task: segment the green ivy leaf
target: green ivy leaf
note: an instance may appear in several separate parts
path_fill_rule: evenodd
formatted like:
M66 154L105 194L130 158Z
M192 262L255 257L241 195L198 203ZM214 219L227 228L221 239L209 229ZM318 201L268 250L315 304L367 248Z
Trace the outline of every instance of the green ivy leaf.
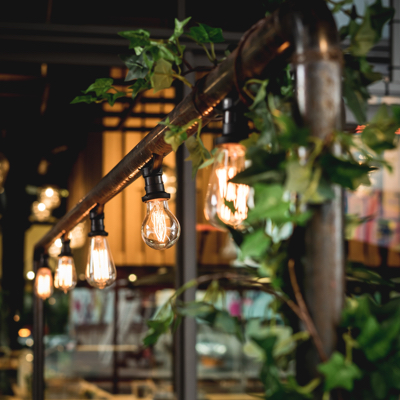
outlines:
M178 306L177 309L178 313L183 316L189 316L196 319L200 322L204 322L213 323L217 311L213 305L209 303L202 301L195 301L193 302L189 302Z
M168 116L164 121L159 122L160 125L164 125L168 126L169 130L165 134L164 138L165 142L171 145L174 151L177 151L178 147L187 139L187 130L191 127L197 122L198 123L197 119L192 120L183 126L174 125L170 123Z
M370 8L367 6L363 21L356 32L351 38L351 44L349 50L353 55L358 56L365 56L373 46L376 42L378 37L376 32L371 25L371 21Z
M128 72L125 78L125 82L130 81L136 79L140 79L145 78L149 71L147 67L143 58L143 52L139 56L135 55L119 55L120 58L125 64L128 69Z
M394 14L394 9L392 8L382 7L382 0L376 0L376 2L369 7L371 19L371 24L377 35L377 40L382 36L382 30L384 26L389 20L393 18Z
M356 339L366 356L370 361L374 362L387 356L391 350L393 341L397 338L400 332L400 322L399 318L384 320L380 325L376 318L369 314L362 327L361 333Z
M242 258L249 257L258 259L262 257L266 253L269 248L271 244L271 240L265 233L263 229L259 229L254 232L247 234L244 238L244 240L241 246L241 254Z
M83 102L89 104L97 101L97 97L95 97L91 95L82 95L80 96L76 96L70 103L70 104L74 104Z
M254 208L250 209L248 213L247 222L251 223L257 221L269 218L274 222L281 223L290 221L289 209L290 203L283 200L283 186L274 184L270 185L258 183L254 185L255 192L254 201L255 205Z
M318 366L318 370L325 376L324 389L326 391L330 391L335 388L342 388L352 392L354 385L354 381L362 378L362 372L355 363L347 362L342 354L338 352L334 352L331 357L327 362L323 363Z
M312 175L311 165L310 167L308 164L304 165L300 165L298 160L290 160L286 165L286 169L287 177L285 185L285 190L296 192L302 194L306 191L310 184Z
M159 313L154 319L147 321L147 324L150 329L143 340L144 346L149 346L155 344L158 340L160 336L168 331L174 320L174 314L172 311L171 307L168 305L162 308Z
M365 217L361 217L357 214L346 214L345 217L345 239L348 240L354 239L353 238L356 228L359 228L358 227L366 222L370 221L373 217L369 216Z
M360 164L347 160L340 159L327 152L326 154L322 155L320 159L320 163L327 178L332 182L348 188L354 190L362 183L369 184L368 173L376 169L364 164Z
M367 102L369 95L360 89L362 86L358 72L352 68L345 66L344 71L343 93L345 102L350 109L353 113L357 121L361 124L365 124L366 120Z
M132 99L134 99L139 93L143 91L148 90L151 88L151 83L148 81L144 79L137 79L132 86L129 87L129 89L132 89Z
M194 40L198 43L220 43L225 41L222 34L222 29L218 28L213 28L205 24L200 24L196 27L191 27L189 33L186 35Z
M184 29L185 25L190 21L191 17L189 17L182 21L179 21L176 17L175 20L175 26L173 34L169 39L169 41L176 43L176 39L180 37L184 32L183 27Z
M185 142L185 144L190 154L190 156L186 159L192 161L192 176L195 177L198 169L206 160L211 158L210 152L208 150L204 145L199 135L193 135L188 138Z
M118 36L119 35L124 38L129 40L129 49L134 49L137 55L139 55L142 51L142 49L150 43L150 32L147 31L142 29L138 29L140 30L118 32Z
M154 67L154 72L151 77L151 82L153 89L154 87L154 92L171 87L173 80L173 76L172 78L173 73L172 66L170 62L163 59L159 59L156 64L155 69Z
M121 97L125 96L127 94L124 92L117 92L115 93L106 93L103 95L104 99L108 101L108 103L112 106L114 105L116 100Z
M364 143L374 151L379 152L389 149L396 148L395 141L396 136L395 132L399 126L395 117L390 116L389 112L390 108L386 104L382 104L370 122L362 132L361 136Z
M149 68L153 67L154 62L156 62L161 59L168 61L172 64L181 65L182 61L173 51L170 47L170 44L161 43L152 41L150 45L146 47L144 51L144 55L145 61Z
M96 79L94 83L89 86L83 93L87 94L89 92L95 92L97 97L99 97L103 95L109 90L112 88L113 80L114 79L108 78L99 78L101 79Z

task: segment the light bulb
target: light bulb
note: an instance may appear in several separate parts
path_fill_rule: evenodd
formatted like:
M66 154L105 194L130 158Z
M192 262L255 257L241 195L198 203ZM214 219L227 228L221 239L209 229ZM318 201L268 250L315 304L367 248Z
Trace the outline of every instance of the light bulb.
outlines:
M107 237L102 235L98 235L90 237L90 247L86 272L86 281L92 286L102 289L112 284L116 279L116 269L108 243Z
M51 296L53 292L53 280L51 272L49 268L45 267L40 267L42 268L39 268L36 274L35 285L35 291L36 295L44 300Z
M247 217L248 208L247 203L249 195L250 189L247 185L229 182L229 180L245 169L245 147L237 143L227 143L220 145L215 156L215 160L209 182L206 197L204 210L206 219L214 226L220 227L220 220L225 224L236 228L240 226ZM225 203L229 201L229 206Z
M59 258L58 264L55 275L54 280L54 286L64 291L65 294L67 291L72 289L76 286L77 278L73 257L64 255Z
M163 199L155 199L146 202L147 210L141 229L142 238L147 245L152 248L158 250L166 249L174 245L180 236L180 225L177 219L169 209L167 200Z

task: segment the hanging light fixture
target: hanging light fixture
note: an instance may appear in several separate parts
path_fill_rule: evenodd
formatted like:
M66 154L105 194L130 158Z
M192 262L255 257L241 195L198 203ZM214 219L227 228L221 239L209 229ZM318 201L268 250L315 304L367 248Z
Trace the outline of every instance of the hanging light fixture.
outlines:
M177 219L169 209L168 202L170 198L170 194L165 191L162 176L163 174L161 166L162 158L158 156L154 155L153 160L143 168L143 176L145 180L145 187L146 195L141 199L146 205L146 215L142 223L141 232L144 242L150 247L157 250L161 250L169 248L175 244L180 235L180 225Z
M221 221L225 224L236 228L240 226L247 217L248 208L247 203L250 190L249 186L230 182L228 181L245 169L245 158L246 148L238 142L248 137L248 129L247 120L243 117L243 113L234 106L232 98L228 97L222 101L222 107L224 112L222 136L217 138L215 142L217 150L213 167L209 182L206 196L204 212L206 218L213 226L220 227Z
M51 271L48 264L48 254L42 254L40 258L40 267L37 271L35 280L34 289L37 296L44 300L50 297L53 292L53 279Z
M54 279L54 287L62 290L66 293L75 287L77 282L77 278L75 266L70 246L70 240L66 238L62 241L61 252L58 257L59 257L58 264L55 274Z
M86 281L92 286L101 289L111 285L116 279L116 269L109 246L107 238L108 234L104 229L104 219L103 206L98 205L90 211L91 226L91 230L88 235L90 239L90 246L86 271Z
M4 185L10 168L10 164L8 160L4 155L4 154L0 152L0 194L3 193L4 189Z

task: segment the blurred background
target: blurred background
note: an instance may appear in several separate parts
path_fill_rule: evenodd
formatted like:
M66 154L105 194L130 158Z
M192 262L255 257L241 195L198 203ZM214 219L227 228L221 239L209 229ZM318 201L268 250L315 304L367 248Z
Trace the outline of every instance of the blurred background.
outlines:
M118 55L127 51L127 41L116 35L119 31L142 28L150 30L152 37L169 38L174 26L174 18L193 16L191 23L200 22L223 29L226 43L216 45L217 54L222 57L227 46L237 44L242 34L265 14L262 1L248 0L244 9L233 10L228 0L193 2L178 0L166 2L136 2L121 0L103 6L91 0L85 2L69 1L36 0L29 2L5 2L0 9L0 315L0 397L20 399L29 398L32 382L32 323L33 247L36 242L70 209L184 97L186 91L180 85L155 93L150 91L134 102L128 98L122 98L112 107L107 104L70 104L71 100L98 78L113 77L116 88L124 84L126 70ZM71 233L71 244L78 275L78 286L67 295L57 290L45 303L45 364L46 398L111 398L128 395L134 398L173 398L173 371L175 362L172 336L168 333L154 346L143 349L141 341L147 329L146 323L174 290L176 279L176 249L155 252L145 245L140 236L140 227L146 211L140 197L144 195L144 183L139 179L105 206L105 224L118 274L117 283L102 291L89 287L84 277L87 255L88 221L81 222ZM373 215L369 222L348 232L347 240L348 262L379 272L388 277L398 276L400 264L400 159L398 150L385 152L385 158L393 163L394 173L378 172L372 176L373 185L347 194L346 210L347 214ZM232 336L198 324L194 351L197 356L197 397L218 400L223 394L242 395L231 399L246 399L245 392L262 392L258 376L258 361L244 351L242 344ZM193 195L196 206L196 242L195 261L198 275L214 272L241 269L235 246L227 233L217 230L206 223L203 213L209 170L203 168L197 175ZM398 9L394 23L384 29L383 39L371 52L369 58L385 79L373 85L369 114L373 114L380 102L400 103L400 53L399 39L400 1L389 2ZM255 291L240 291L228 286L225 306L233 316L272 318L269 295ZM171 195L170 207L174 213L177 190L175 153L164 159L164 180L166 189ZM210 150L213 146L213 139L221 133L221 122L212 122L203 131L203 141ZM203 53L188 41L188 57L194 66L210 64ZM62 243L58 241L50 248L50 266L55 267ZM346 128L357 136L361 132L349 111L346 116ZM354 292L362 290L356 281L349 285ZM346 22L346 17L338 13L338 26ZM200 299L205 293L201 286L195 296ZM364 1L358 2L361 14Z

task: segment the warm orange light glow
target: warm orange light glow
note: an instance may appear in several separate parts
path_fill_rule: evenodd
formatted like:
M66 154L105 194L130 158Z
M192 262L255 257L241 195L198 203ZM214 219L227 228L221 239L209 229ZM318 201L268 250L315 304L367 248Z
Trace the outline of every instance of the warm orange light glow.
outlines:
M358 125L356 128L355 132L357 133L361 133L366 127L366 125Z
M234 177L238 172L236 167L230 167L226 168L222 168L215 170L218 178L220 197L222 201L220 202L218 212L219 218L225 223L230 224L233 219L241 222L247 218L247 213L248 209L247 204L247 200L249 192L249 186L241 184L238 184L227 182ZM225 205L225 200L233 203L235 209L235 213L232 213L231 209Z
M31 331L27 328L23 328L19 330L18 333L19 336L25 338L30 336L31 335Z
M116 278L116 269L109 247L107 239L105 236L93 236L91 240L88 263L86 271L86 280L93 286L102 289L112 284Z
M250 189L248 185L229 182L234 177L245 169L245 147L240 144L234 143L228 143L220 146L215 156L214 166L211 174L207 192L204 212L207 220L214 226L219 226L221 222L227 225L234 227L239 227L247 217L248 209L247 203L250 192Z
M362 133L362 131L368 126L366 125L358 125L356 128L355 132L358 133ZM397 135L400 135L400 128L395 131L396 136Z
M155 233L159 242L165 242L167 236L166 233L167 228L166 227L165 214L161 202L155 202L153 209L151 213L151 220L153 224L154 229L154 233Z
M158 250L169 248L178 240L180 233L180 226L178 221L169 209L168 202L164 199L156 199L147 202L147 212L141 228L142 238L147 245Z
M75 287L77 280L74 262L72 256L62 256L59 260L57 269L54 280L54 286L61 289L65 293ZM56 284L56 276L57 278L57 287Z
M289 42L285 42L277 49L277 53L279 54L286 50L290 45L290 43Z
M39 268L36 275L35 286L35 291L38 297L42 298L43 299L47 299L52 294L53 290L53 279L51 273L51 271L47 268Z

